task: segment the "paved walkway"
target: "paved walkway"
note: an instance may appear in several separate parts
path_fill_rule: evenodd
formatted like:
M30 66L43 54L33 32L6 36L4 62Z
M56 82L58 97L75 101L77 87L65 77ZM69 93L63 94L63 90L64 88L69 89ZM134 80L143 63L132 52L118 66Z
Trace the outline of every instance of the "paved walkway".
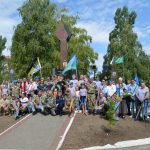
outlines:
M150 150L150 145L144 145L142 146L138 146L125 148L117 149L118 150ZM115 149L110 149L113 150Z
M36 114L38 115L32 116L25 121L23 123L9 131L4 135L3 134L0 138L0 149L10 149L29 150L52 150L56 148L53 144L55 143L54 141L59 139L61 137L57 137L55 136L60 136L58 132L60 132L60 130L65 122L66 122L67 116L61 116L63 117L57 116L53 117L49 115L50 116L43 116L40 114Z

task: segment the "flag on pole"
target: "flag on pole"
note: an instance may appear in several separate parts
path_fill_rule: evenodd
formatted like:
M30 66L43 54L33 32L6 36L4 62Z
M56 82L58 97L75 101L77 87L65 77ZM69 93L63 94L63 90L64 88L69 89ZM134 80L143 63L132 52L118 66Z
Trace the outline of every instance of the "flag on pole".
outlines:
M135 81L137 85L139 85L139 81L137 73L135 76Z
M40 63L39 58L37 58L34 60L35 61L31 63L30 70L28 74L28 77L32 76L33 74L37 72L42 68Z
M110 63L111 66L114 62L114 57L113 57Z
M120 57L115 61L115 64L120 64L124 62L124 56Z
M66 67L63 71L62 74L64 75L67 71L72 70L76 70L77 68L77 59L75 54L70 61L68 63Z

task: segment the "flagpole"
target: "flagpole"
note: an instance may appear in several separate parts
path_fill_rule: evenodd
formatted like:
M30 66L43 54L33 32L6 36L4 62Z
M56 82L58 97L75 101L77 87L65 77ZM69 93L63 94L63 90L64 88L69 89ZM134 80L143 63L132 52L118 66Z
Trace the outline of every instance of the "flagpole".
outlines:
M40 75L42 78L42 72L40 67ZM39 57L37 57L38 62L39 64Z
M76 76L78 80L78 72L76 67Z
M123 81L124 79L124 61L123 63Z

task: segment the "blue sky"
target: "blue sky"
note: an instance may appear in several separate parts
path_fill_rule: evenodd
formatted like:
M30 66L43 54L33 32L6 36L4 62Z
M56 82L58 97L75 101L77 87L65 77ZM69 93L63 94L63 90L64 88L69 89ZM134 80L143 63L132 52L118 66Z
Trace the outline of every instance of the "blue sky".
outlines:
M88 32L88 34L92 36L93 40L92 44L91 45L95 51L99 53L99 58L97 62L96 63L100 71L102 69L103 57L106 53L108 44L109 42L108 40L109 34L114 27L114 22L113 17L114 19L115 10L119 7L127 6L129 9L129 11L136 11L137 15L136 23L135 24L134 31L138 34L139 40L143 46L143 49L147 52L145 53L150 54L150 16L149 18L150 10L150 1L148 0L50 0L53 2L57 3L59 7L63 7L63 6L67 7L70 11L70 14L75 15L78 13L80 17L77 24L78 27L85 28ZM11 39L14 31L14 27L20 22L21 22L21 19L17 11L17 7L18 8L23 4L25 0L0 0L0 35L1 35L7 38L7 47L3 53L6 55L10 54L9 50L11 46Z

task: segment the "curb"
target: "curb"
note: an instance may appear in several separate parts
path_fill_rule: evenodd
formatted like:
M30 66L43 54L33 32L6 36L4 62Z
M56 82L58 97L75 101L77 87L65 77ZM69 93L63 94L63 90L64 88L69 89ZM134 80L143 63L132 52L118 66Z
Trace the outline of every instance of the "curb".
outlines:
M113 145L108 144L103 146L98 146L86 148L80 149L81 150L100 150L104 149L102 150L107 149L114 149L125 148L137 146L149 145L150 143L150 138L143 138L145 139L131 140L118 142Z

